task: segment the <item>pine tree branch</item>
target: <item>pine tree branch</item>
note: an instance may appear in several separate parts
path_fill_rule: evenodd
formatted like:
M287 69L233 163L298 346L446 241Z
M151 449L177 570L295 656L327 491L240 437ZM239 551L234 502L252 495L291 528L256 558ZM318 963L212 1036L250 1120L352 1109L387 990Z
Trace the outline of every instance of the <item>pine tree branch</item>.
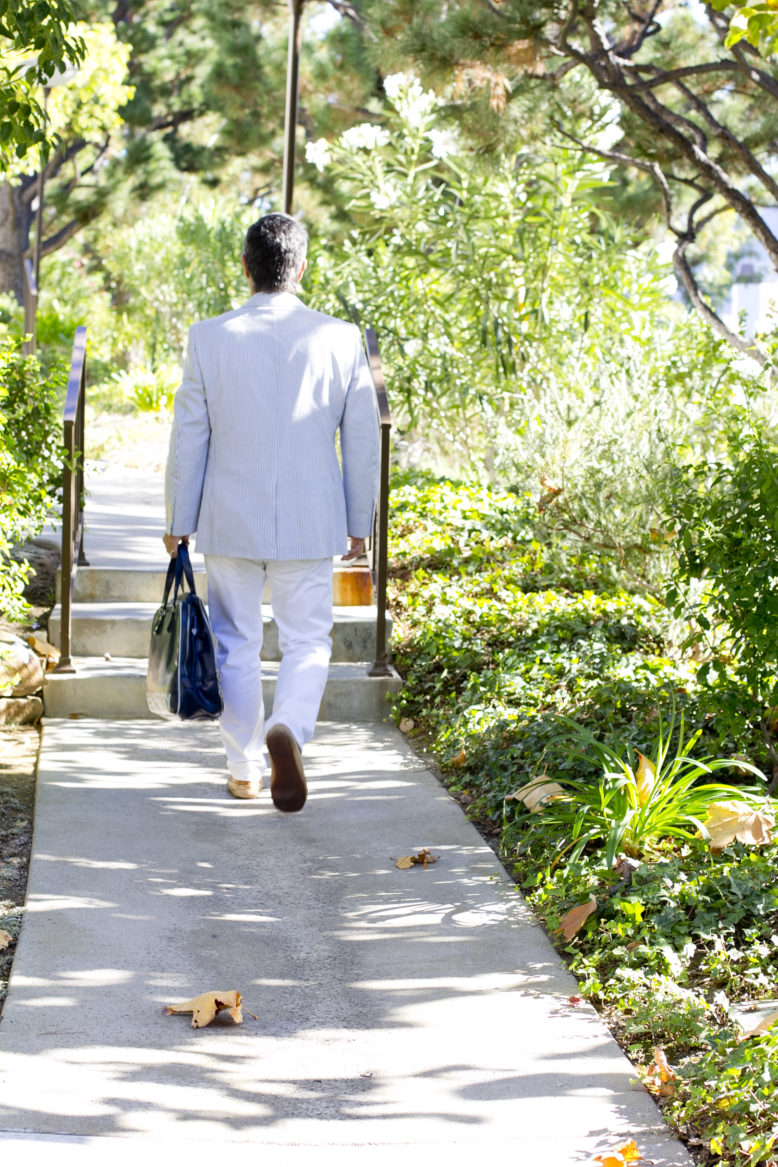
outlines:
M631 20L638 26L628 41L621 46L613 46L619 56L628 59L640 51L647 39L657 33L661 27L655 18L664 0L653 0L653 4L648 12L644 14L640 14L631 9L627 2L623 5Z
M661 70L658 66L651 64L630 64L628 68L638 74L650 72L654 75L649 78L631 83L633 88L638 90L656 88L689 77L702 76L724 72L742 74L742 69L735 61L727 60L719 60L690 66L684 66L668 70Z
M675 86L687 99L711 128L717 137L728 144L754 176L758 178L769 194L778 202L778 184L762 166L756 157L741 140L736 137L731 131L716 118L706 104L681 81L676 81Z
M754 343L733 332L703 298L686 256L686 251L693 239L684 236L678 242L673 257L673 263L678 277L694 307L710 326L732 346L755 361L764 369L770 362L766 354Z
M614 93L658 137L673 146L694 168L703 180L716 190L740 215L751 231L766 249L774 265L778 270L778 240L758 211L755 204L742 193L730 176L701 146L699 139L693 141L684 134L677 123L678 117L651 94L642 94L633 88L604 42L595 21L586 21L593 53L576 52L601 87Z

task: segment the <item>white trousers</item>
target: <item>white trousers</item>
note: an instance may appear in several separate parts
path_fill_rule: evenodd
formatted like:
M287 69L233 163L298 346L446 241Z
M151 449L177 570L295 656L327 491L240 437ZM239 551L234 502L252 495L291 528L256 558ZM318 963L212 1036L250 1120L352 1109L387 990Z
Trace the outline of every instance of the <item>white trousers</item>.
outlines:
M264 743L266 732L277 722L287 726L301 747L312 737L327 678L332 645L332 559L267 561L206 555L209 613L216 642L224 705L220 728L230 774L240 780L262 779L265 770ZM265 724L260 656L263 634L261 603L266 578L270 583L273 614L277 626L282 657L277 679L272 715Z

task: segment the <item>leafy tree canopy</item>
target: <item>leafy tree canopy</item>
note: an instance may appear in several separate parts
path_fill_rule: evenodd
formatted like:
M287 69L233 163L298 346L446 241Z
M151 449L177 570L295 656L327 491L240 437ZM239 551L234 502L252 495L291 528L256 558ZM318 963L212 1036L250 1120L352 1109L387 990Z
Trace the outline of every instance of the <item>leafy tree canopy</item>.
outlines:
M0 169L4 169L13 160L21 158L33 147L45 143L47 135L46 117L39 99L40 88L51 82L56 73L83 60L85 48L83 40L71 27L77 15L77 5L71 0L0 0Z
M774 165L776 110L778 101L778 62L764 59L746 38L734 44L728 16L712 8L660 0L637 6L614 0L453 0L443 14L434 0L368 0L367 10L378 39L382 59L389 63L409 60L425 76L449 88L452 111L486 147L501 135L519 143L527 104L549 108L554 129L569 141L650 183L675 243L674 268L694 304L715 328L738 347L752 347L731 333L711 308L693 275L692 254L710 225L734 213L778 265L778 240L761 208L778 202ZM587 122L609 128L599 143L586 142L580 128ZM599 98L591 100L591 82Z

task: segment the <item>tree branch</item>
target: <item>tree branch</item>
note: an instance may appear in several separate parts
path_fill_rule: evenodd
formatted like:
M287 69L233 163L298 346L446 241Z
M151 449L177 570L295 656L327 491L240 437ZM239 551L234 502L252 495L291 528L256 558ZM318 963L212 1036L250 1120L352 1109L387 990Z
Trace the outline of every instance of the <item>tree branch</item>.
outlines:
M651 94L644 96L633 89L611 54L602 55L598 52L591 54L578 54L603 89L611 90L642 121L656 134L674 147L695 169L740 215L756 238L763 244L774 265L778 270L778 240L758 211L755 204L743 194L725 170L701 148L699 142L688 139L676 125L673 114ZM592 29L592 37L597 38L596 30Z
M87 220L77 219L73 219L53 235L43 240L41 248L41 256L46 256L55 252L59 249L73 236L84 227Z
M681 81L676 81L675 86L697 110L718 137L727 143L740 158L753 175L758 178L773 198L778 202L778 184L762 166L758 160L745 144L733 135L731 131L716 118L705 103Z
M656 20L657 14L664 0L654 0L650 10L644 14L637 13L629 7L628 3L623 4L630 18L639 27L632 34L629 41L622 47L614 45L614 49L620 57L628 59L640 50L648 37L656 34L661 27Z
M685 254L687 248L692 241L689 237L680 238L673 256L673 263L681 283L695 308L711 327L731 345L755 361L764 369L770 362L766 354L753 342L747 340L731 330L703 298Z

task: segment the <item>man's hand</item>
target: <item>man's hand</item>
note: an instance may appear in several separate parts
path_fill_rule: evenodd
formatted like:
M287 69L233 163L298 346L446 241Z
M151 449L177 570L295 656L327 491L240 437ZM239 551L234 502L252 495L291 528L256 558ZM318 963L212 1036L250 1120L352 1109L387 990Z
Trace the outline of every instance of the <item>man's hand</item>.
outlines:
M365 554L366 539L349 536L349 551L341 557L343 561L348 561L356 559Z
M170 535L166 534L162 536L166 551L172 558L176 557L178 545L183 544L188 547L190 535Z

